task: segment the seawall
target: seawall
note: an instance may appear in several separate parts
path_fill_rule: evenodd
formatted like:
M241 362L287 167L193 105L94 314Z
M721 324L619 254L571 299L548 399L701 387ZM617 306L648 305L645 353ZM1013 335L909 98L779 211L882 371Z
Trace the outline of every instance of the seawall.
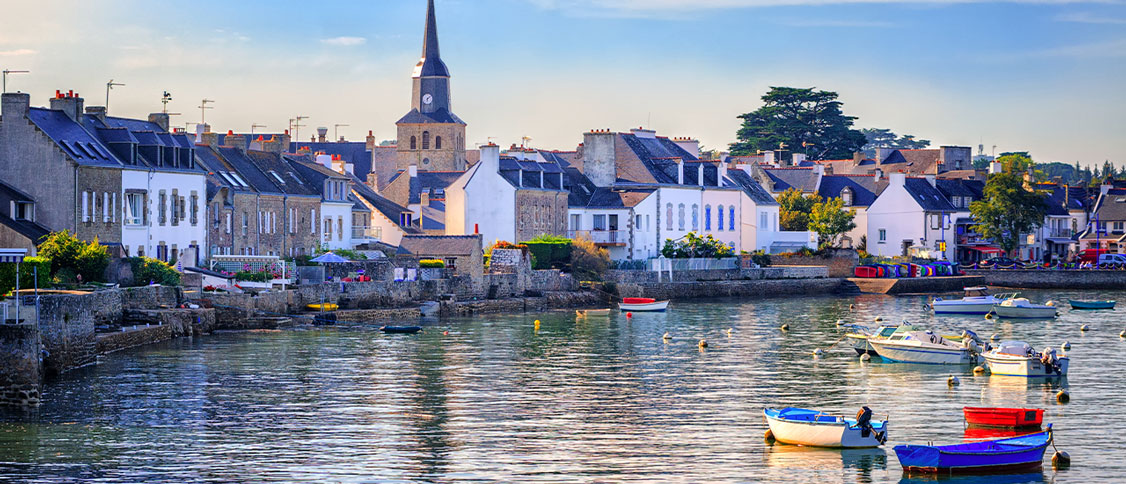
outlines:
M1126 270L966 270L968 274L982 277L985 284L1002 287L1034 289L1097 289L1120 290L1126 288Z

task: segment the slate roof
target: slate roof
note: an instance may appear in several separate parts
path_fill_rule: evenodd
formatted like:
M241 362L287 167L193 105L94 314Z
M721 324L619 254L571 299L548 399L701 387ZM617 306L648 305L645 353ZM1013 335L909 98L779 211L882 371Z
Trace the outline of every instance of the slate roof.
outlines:
M585 206L587 208L628 208L636 206L654 193L657 188L620 188L616 189L606 188L596 188L589 200Z
M781 192L791 188L795 188L805 193L812 193L816 187L817 176L812 168L764 168L763 170L770 178L774 186L770 188L772 192Z
M952 205L946 197L925 178L913 178L909 177L905 179L905 187L907 191L925 211L932 211L953 212L959 210Z
M439 200L431 199L426 206L421 207L422 220L420 222L422 230L445 230L445 213L446 205L444 200Z
M283 194L284 192L245 154L237 148L219 146L217 150L219 154L235 172L257 192L265 194Z
M544 163L528 160L520 160L510 157L500 157L499 175L514 187L528 189L533 188L553 190L562 190L565 183L561 178L564 172L563 167L556 163ZM521 169L523 173L523 181L520 180ZM541 186L541 172L543 176L543 186Z
M124 164L104 146L100 140L79 124L72 120L64 112L42 108L30 107L28 113L28 119L42 131L61 149L80 165L101 166L123 166Z
M620 181L641 183L678 184L678 170L676 164L677 159L687 162L699 160L697 158L666 137L639 137L631 133L618 133L618 137L629 151L630 156L623 157L620 152L617 160L619 167L618 177ZM647 173L640 173L629 166L629 161L637 160ZM685 182L688 185L688 175L686 169Z
M1126 220L1126 189L1116 189L1109 190L1105 195L1101 195L1096 205L1094 213L1098 216L1100 222L1117 221L1122 221Z
M448 110L444 108L440 108L432 113L423 113L416 109L412 109L411 111L395 123L397 124L455 124L466 125L466 123Z
M567 178L568 194L568 205L571 207L585 207L589 204L591 199L598 188L577 168L569 167L564 169L564 173Z
M969 197L976 201L983 197L984 183L976 180L954 179L942 179L936 179L936 186L941 193L949 199L952 197Z
M826 175L821 178L821 183L817 194L826 199L837 198L841 197L844 190L848 188L852 190L852 206L865 207L870 206L887 185L886 179L882 182L876 182L874 176L841 175Z
M372 151L367 149L367 142L327 142L323 143L315 142L291 142L289 151L295 153L306 147L313 153L322 152L329 155L338 155L344 162L353 164L353 173L358 177L366 180L367 175L372 172L373 156Z
M26 220L17 220L3 213L10 202L14 201L19 202L30 202L34 203L34 199L25 193L5 183L0 182L0 200L4 205L5 209L0 209L0 224L4 225L25 237L33 243L37 243L50 232L47 228L35 222Z
M377 193L355 176L352 176L352 193L362 198L384 216L395 224L399 224L401 214L411 211L407 208L399 205ZM400 228L409 234L420 233L416 225L405 227L400 225Z
M301 172L295 169L288 158L276 153L259 151L248 151L245 155L259 170L270 183L275 186L277 192L293 195L304 196L322 196L323 184L302 176ZM275 178L271 172L278 173Z
M481 251L481 239L480 235L458 236L443 236L407 235L402 238L399 248L399 254L418 256L468 256Z
M772 195L752 177L742 169L737 169L727 171L727 179L743 190L756 204L767 206L775 206L779 205Z

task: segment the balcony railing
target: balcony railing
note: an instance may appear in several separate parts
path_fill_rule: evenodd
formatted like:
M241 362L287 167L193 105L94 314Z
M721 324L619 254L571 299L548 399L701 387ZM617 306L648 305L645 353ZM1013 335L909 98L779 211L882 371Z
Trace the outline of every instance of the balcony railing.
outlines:
M379 240L381 237L381 229L372 227L354 226L352 228L352 240Z
M573 230L568 232L570 238L585 238L590 240L597 245L618 246L625 246L629 240L629 235L628 231L622 230L591 230L587 231L579 230Z

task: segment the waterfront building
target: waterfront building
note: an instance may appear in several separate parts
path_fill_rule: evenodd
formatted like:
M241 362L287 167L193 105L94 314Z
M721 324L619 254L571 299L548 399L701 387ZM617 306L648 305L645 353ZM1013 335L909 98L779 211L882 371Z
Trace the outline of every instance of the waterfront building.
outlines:
M357 220L353 221L354 241L363 240L359 247L376 242L397 246L405 235L422 235L419 221L411 210L392 201L380 195L373 189L358 178L353 176L351 187L353 196L364 206L368 209L368 220Z
M320 197L322 233L321 247L329 250L352 249L358 244L367 241L362 238L362 234L355 234L353 230L353 222L357 217L361 220L370 220L370 211L351 196L351 179L345 172L332 170L333 156L322 154L317 156L315 162L294 158L288 160L298 173ZM361 235L354 240L355 235Z
M875 158L867 158L861 153L856 153L852 159L838 160L823 160L815 162L830 169L835 174L870 174L877 169L885 173L901 172L913 176L934 175L950 172L961 172L968 175L974 171L972 161L972 148L960 146L943 146L938 148L918 149L875 148Z
M1091 211L1089 227L1079 237L1080 249L1105 249L1112 253L1123 253L1126 246L1126 188L1116 188L1114 184L1103 184L1100 188L1099 194Z
M409 258L416 261L425 260L440 260L444 262L446 268L456 276L468 276L474 281L481 281L484 272L483 243L482 235L445 236L425 235L406 235L401 239L397 256L401 258Z
M34 222L51 231L69 230L82 240L98 240L118 255L155 257L165 261L182 261L187 265L197 264L207 242L207 231L203 222L206 191L206 176L195 163L194 144L184 132L169 132L168 114L151 114L146 121L107 116L104 107L85 107L83 98L72 92L57 92L48 108L30 108L30 95L22 93L3 93L0 129L0 177L34 205Z
M0 247L22 249L27 249L29 255L35 255L38 241L49 234L49 230L36 221L36 206L34 198L5 183L0 182Z
M953 261L957 250L953 216L960 211L938 190L936 177L932 175L924 177L910 177L903 173L890 173L888 185L867 210L867 251L873 255L889 257L926 253L937 259Z
M565 187L565 178L562 165L552 161L539 161L530 157L501 156L499 145L489 144L480 148L481 159L445 189L445 231L447 235L464 235L481 234L483 244L491 244L497 241L523 242L540 235L567 236L568 191Z
M842 248L859 248L862 243L862 237L867 242L868 226L868 209L888 185L888 180L878 171L871 175L821 175L816 194L825 199L841 198L844 206L842 210L851 211L854 215L855 228L841 236L839 243Z

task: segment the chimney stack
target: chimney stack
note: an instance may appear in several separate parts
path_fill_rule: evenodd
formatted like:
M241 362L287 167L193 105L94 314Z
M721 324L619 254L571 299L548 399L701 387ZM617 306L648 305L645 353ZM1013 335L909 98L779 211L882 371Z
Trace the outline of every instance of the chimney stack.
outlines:
M853 161L854 165L858 166L862 163L864 156L863 158L863 153L859 151L853 153Z
M373 134L373 131L369 130L369 132L366 138L366 150L373 151L376 145L376 139Z
M79 121L79 115L84 112L84 100L72 91L68 91L68 93L64 94L56 90L56 97L52 98L50 102L50 109L64 112L69 118L75 121Z
M148 121L155 124L159 126L162 132L170 132L170 118L169 114L165 113L153 113L148 115Z
M323 143L327 141L326 140L328 129L327 127L317 127L317 142Z
M102 106L86 106L85 109L85 114L96 118L104 122L106 115L106 107Z
M30 95L25 93L3 93L0 97L0 115L4 118L13 120L26 117L29 111L30 105Z
M229 130L223 141L224 146L236 148L240 151L245 153L247 146L246 137L242 135L237 135Z

